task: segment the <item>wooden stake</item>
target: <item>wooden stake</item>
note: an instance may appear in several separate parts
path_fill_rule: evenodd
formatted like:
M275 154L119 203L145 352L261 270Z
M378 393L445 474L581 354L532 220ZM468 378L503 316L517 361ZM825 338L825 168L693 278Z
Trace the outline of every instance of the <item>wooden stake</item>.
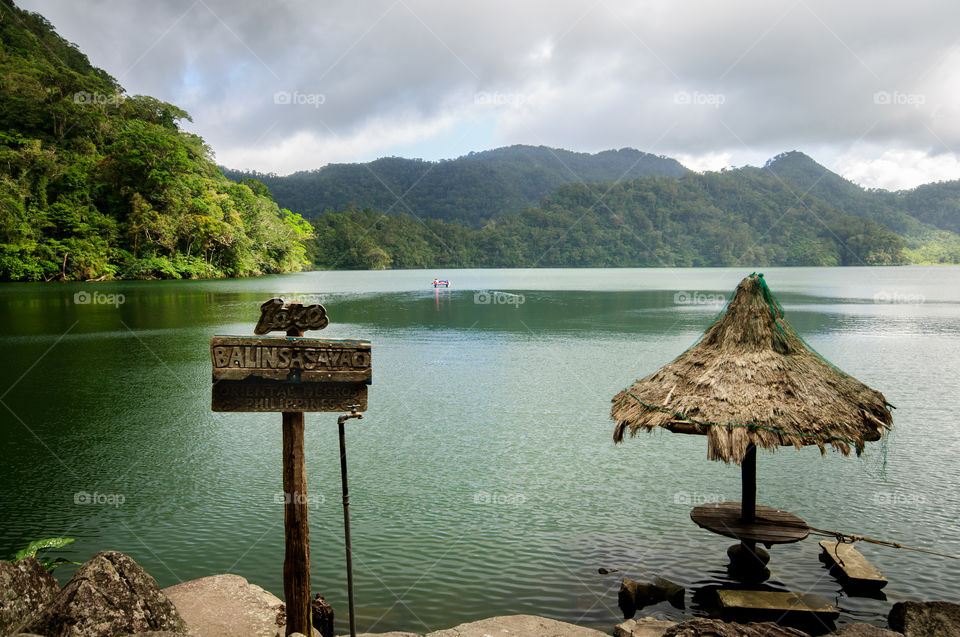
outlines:
M287 616L286 636L296 632L312 636L310 602L310 558L307 489L304 450L304 412L283 412L283 487L286 497L284 516L285 536L284 589Z
M313 635L311 617L310 595L311 591L308 504L304 444L304 412L282 412L283 489L285 494L284 522L285 532L284 588L286 611L286 635L301 633L309 637ZM287 336L303 336L302 331L292 328L287 332Z

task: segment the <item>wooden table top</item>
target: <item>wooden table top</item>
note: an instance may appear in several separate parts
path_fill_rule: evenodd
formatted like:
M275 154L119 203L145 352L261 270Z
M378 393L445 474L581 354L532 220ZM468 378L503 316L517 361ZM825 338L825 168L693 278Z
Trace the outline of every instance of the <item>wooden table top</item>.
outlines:
M804 520L790 513L772 507L756 505L756 519L749 523L741 520L741 502L723 502L704 504L691 509L690 517L699 526L717 534L741 540L753 541L767 545L789 543L802 540L808 536L809 530Z

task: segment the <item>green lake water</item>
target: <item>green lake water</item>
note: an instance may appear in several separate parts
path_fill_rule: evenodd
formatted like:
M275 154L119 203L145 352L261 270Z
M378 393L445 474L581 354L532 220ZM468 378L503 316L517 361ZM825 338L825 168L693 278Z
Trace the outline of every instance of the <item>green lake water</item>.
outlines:
M739 468L708 461L703 437L654 433L613 445L608 401L616 392L675 357L699 338L743 275L742 269L318 272L244 280L0 285L0 480L0 551L7 557L32 539L53 536L77 538L62 555L81 561L106 548L130 554L164 586L216 573L236 573L282 597L281 431L279 414L211 413L209 339L213 334L252 334L261 302L273 296L325 304L332 323L318 337L371 339L374 375L365 419L347 422L358 627L363 632L434 630L493 615L530 612L608 630L618 621L617 590L623 574L642 581L660 575L689 588L685 611L661 603L640 613L677 620L706 612L692 591L724 583L728 540L700 529L688 517L693 504L740 498ZM786 509L813 525L960 555L960 438L956 405L960 392L960 267L766 269L766 279L804 339L831 362L882 392L897 407L888 444L871 443L862 458L788 448L758 454L758 503ZM825 595L842 611L838 624L864 620L882 624L892 602L909 599L960 601L960 561L865 544L857 546L890 580L883 599L848 597L820 563L814 536L771 550L772 587ZM342 634L347 616L335 413L305 416L314 587L334 606ZM450 290L431 288L434 276L453 280Z

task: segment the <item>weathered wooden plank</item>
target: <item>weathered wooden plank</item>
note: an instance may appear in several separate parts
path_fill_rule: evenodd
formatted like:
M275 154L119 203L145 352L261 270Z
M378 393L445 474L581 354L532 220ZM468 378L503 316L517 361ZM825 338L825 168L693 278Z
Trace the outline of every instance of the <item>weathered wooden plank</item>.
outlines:
M222 380L214 383L212 389L212 410L216 412L291 412L295 411L330 412L350 411L351 405L359 405L358 411L365 411L367 407L367 385L361 382L345 383L289 383L273 381L246 381Z
M868 561L852 544L828 540L821 540L819 544L828 563L838 569L843 578L856 585L878 589L883 587L889 582L875 566Z
M371 358L371 343L365 340L345 339L319 339L296 337L264 337L216 336L210 340L210 354L213 365L212 380L242 380L250 378L269 380L293 380L297 382L370 382L372 377Z
M800 594L788 592L718 589L717 593L722 609L730 611L773 611L787 613L809 613L831 619L836 618L839 614L826 597L814 594Z
M737 502L707 503L693 508L690 514L692 520L701 527L718 534L737 539L768 544L792 543L808 537L809 529L802 519L788 512L766 506L756 505L755 517L750 523L741 519L741 504Z
M311 622L310 597L311 590L308 503L304 445L304 414L300 412L282 414L282 444L283 458L282 481L285 494L284 519L285 536L284 579L284 592L287 608L287 635L293 632L312 631Z

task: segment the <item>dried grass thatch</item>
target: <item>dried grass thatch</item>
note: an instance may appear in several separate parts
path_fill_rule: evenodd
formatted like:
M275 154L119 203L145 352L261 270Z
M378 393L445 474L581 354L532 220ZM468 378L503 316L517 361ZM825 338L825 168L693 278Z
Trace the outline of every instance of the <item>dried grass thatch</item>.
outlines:
M747 276L738 286L725 314L708 329L703 338L673 361L614 396L611 416L616 422L614 441L620 443L628 429L633 436L641 429L650 431L659 426L674 432L707 434L709 459L740 463L750 443L763 447L817 445L823 454L828 443L848 456L852 445L859 456L866 441L878 440L893 423L885 396L836 368L808 348L783 317L782 310L760 275Z

